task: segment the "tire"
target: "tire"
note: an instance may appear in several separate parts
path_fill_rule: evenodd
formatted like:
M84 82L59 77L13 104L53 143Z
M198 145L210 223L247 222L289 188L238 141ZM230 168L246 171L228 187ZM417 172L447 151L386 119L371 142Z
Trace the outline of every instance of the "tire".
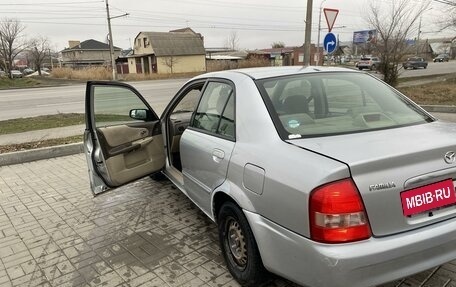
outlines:
M376 70L376 66L374 65L372 65L370 69L372 71Z
M362 67L358 67L359 70L363 70L363 68Z
M229 271L236 281L238 281L241 285L250 287L257 286L267 279L268 273L264 267L261 258L255 239L247 221L241 209L235 204L231 202L227 202L222 205L219 212L217 221L218 225L219 239L222 253Z

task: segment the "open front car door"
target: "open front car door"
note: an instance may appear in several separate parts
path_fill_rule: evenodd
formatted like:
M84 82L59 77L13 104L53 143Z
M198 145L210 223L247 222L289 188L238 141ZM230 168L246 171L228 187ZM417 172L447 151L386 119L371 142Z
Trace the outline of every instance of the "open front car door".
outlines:
M127 84L115 82L99 82L93 81L86 84L86 127L84 135L84 148L88 165L92 192L96 195L110 188L117 187L150 174L161 170L165 163L165 154L159 118L136 89Z

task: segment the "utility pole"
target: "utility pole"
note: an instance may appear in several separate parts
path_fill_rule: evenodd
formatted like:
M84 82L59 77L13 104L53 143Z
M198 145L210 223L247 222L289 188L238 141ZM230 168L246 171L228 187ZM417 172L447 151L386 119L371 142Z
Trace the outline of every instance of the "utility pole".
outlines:
M307 6L305 28L305 33L304 54L304 66L306 66L310 65L311 47L311 40L312 12L313 0L307 0Z
M327 0L323 0L320 5L319 13L318 28L317 48L317 55L318 59L316 64L317 66L320 65L320 43L321 25L321 21L322 7L323 3Z
M108 23L109 38L110 54L111 63L112 69L112 80L116 80L116 70L114 54L113 38L112 33L111 24L111 20L109 8L108 0L106 0L107 19Z

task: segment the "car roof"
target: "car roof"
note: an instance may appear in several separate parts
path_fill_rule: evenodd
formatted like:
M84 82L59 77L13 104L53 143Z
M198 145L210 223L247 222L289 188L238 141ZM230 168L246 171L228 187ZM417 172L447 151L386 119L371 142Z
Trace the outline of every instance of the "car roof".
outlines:
M245 75L253 79L260 79L277 77L298 74L322 73L323 72L353 72L360 73L357 71L352 69L344 68L333 67L311 66L304 67L302 66L283 66L279 67L269 67L251 68L231 70L215 72L208 73L198 76L198 78L215 77L226 77L233 73L240 73Z

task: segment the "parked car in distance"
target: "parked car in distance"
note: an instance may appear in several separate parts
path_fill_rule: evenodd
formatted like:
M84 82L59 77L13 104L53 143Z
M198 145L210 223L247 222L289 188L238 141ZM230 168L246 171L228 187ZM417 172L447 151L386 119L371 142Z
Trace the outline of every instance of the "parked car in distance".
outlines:
M33 69L27 68L22 71L24 75L28 75L34 73L35 71Z
M404 69L409 69L409 68L413 69L422 68L426 69L428 65L427 61L424 59L420 57L411 57L407 59L402 65Z
M23 77L23 73L18 70L11 70L11 74L12 78L21 78Z
M363 56L365 57L361 57L361 59L357 62L357 66L359 70L367 69L374 70L378 67L381 62L379 58L378 57L370 56Z
M449 55L447 54L440 54L432 60L434 61L432 62L448 62L449 60Z
M7 77L7 75L5 71L1 70L0 71L0 78Z
M222 255L231 274L242 286L259 286L267 270L302 285L344 287L374 286L432 268L456 258L456 196L455 191L456 169L455 124L439 121L405 96L370 74L343 68L290 66L257 68L216 72L200 75L188 81L177 93L159 117L136 89L128 84L119 82L89 81L86 88L86 127L84 135L84 146L92 192L98 194L160 171L217 225Z

